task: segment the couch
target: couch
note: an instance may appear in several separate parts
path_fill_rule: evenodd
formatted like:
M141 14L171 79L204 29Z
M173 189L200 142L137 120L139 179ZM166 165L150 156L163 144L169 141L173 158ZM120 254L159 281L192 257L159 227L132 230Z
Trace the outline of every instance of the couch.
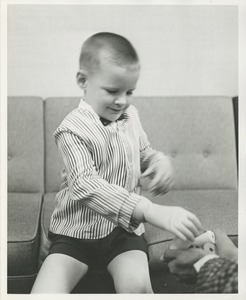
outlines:
M178 205L190 210L197 215L206 229L221 228L237 245L238 233L238 198L237 175L237 146L235 114L232 97L208 96L194 97L136 97L132 100L138 109L143 126L153 147L166 153L172 158L176 174L174 188L167 195L154 197L146 192L143 193L154 202L165 205ZM8 97L8 242L8 293L21 294L29 293L33 284L39 269L49 249L49 241L47 235L50 217L54 207L55 196L60 186L60 174L62 166L54 141L53 132L68 112L77 106L79 99L66 97L60 98L20 97ZM171 234L146 224L146 238L149 244L150 262L150 272L154 293L193 293L195 285L191 282L182 282L170 273L166 264L160 261L160 257L173 239ZM105 270L95 269L89 271L74 289L73 293L115 293L112 280Z

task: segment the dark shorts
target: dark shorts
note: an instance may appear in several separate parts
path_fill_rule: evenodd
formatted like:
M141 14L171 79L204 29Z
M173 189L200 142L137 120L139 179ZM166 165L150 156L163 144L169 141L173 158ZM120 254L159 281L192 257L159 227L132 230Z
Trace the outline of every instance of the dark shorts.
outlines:
M133 233L130 233L119 227L116 227L109 235L104 238L100 239L78 239L62 235L52 234L54 233L49 232L49 236L51 243L49 254L58 253L67 255L76 259L82 262L91 267L97 268L99 267L106 268L109 263L118 255L124 252L132 250L139 250L145 252L148 257L148 246L146 241L144 235L138 236Z

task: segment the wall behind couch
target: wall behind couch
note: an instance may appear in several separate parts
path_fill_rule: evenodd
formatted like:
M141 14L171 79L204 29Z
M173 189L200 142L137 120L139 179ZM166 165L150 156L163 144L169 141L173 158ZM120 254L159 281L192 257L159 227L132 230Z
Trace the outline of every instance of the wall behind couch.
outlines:
M135 95L225 95L234 96L238 94L237 86L238 82L237 57L238 46L237 35L237 6L189 6L144 5L138 6L126 5L11 5L8 8L8 95L32 95L44 97L57 96L80 96L81 92L76 83L75 78L78 65L78 57L82 42L93 33L100 31L112 31L126 36L132 41L139 53L142 64L142 73Z

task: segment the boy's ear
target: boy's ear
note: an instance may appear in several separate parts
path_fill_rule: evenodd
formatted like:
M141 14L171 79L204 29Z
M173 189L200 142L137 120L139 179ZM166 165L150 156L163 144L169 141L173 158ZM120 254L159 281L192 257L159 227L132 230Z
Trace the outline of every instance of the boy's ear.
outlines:
M76 76L78 85L83 89L86 89L87 85L87 74L84 70L80 70L78 71Z

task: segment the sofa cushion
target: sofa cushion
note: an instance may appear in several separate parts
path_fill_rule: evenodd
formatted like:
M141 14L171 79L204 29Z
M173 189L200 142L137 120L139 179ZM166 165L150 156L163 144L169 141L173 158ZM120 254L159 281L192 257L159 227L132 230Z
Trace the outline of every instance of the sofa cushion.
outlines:
M42 199L42 195L37 193L8 193L8 237L7 235L8 242L8 276L26 276L36 274L38 269L39 241L39 227Z
M7 293L14 294L29 294L31 291L33 285L36 278L36 273L35 275L29 276L14 276L8 277L8 280Z
M237 190L218 189L216 190L177 190L171 191L165 195L154 197L147 193L143 194L155 203L170 206L180 206L193 212L200 220L205 230L212 230L216 228L219 228L229 235L238 235L238 195ZM146 239L150 245L155 243L172 239L173 237L170 233L161 230L149 224L145 224L146 232Z
M237 185L237 168L236 155L235 132L232 98L228 97L207 97L144 97L134 98L132 102L138 108L141 121L151 143L155 149L163 151L172 157L175 170L175 189L217 189L230 188L235 189Z
M43 113L43 101L41 98L33 97L9 97L8 100L8 192L43 192L44 188L44 146Z
M61 176L60 176L63 165L58 152L57 148L55 144L54 136L54 132L63 120L67 114L77 107L79 102L79 98L46 98L45 101L45 132L46 154L46 174L45 178L46 190L48 192L54 192L59 190L61 180Z

